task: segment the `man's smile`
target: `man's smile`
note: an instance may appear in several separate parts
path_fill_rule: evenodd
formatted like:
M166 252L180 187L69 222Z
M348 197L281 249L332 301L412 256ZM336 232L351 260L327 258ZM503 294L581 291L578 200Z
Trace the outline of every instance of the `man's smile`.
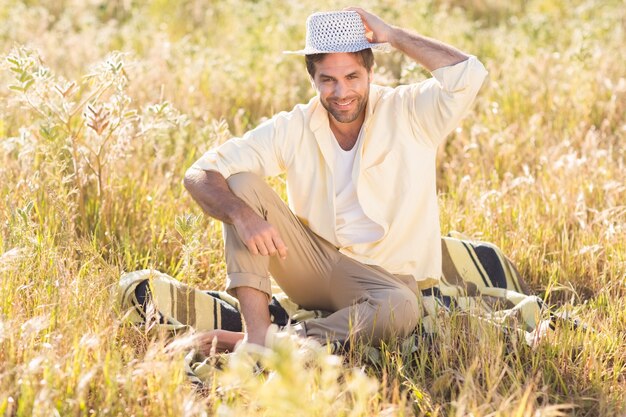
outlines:
M340 107L348 107L357 99L351 99L349 100L345 100L341 101L335 100L335 104L339 106Z
M334 106L336 108L339 110L350 110L357 101L356 97L350 99L336 100L332 100L331 102Z

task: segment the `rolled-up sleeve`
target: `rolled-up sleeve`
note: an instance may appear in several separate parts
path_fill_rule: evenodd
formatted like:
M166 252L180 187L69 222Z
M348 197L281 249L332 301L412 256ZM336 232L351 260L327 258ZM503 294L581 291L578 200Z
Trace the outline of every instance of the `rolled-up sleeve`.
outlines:
M468 59L457 64L436 69L432 73L433 77L421 83L410 86L412 99L409 105L409 110L417 135L423 137L436 146L455 128L468 111L474 100L487 74L485 67L475 56L470 56Z
M219 171L226 178L240 172L249 172L263 177L277 175L284 171L283 146L282 141L284 137L284 114L280 114L273 118L263 123L240 138L233 138L219 146L204 153L190 168Z

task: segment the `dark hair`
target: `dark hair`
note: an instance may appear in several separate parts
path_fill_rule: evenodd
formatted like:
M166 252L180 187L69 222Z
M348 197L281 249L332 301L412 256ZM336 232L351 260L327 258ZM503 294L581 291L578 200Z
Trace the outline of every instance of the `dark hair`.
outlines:
M363 50L355 52L350 53L358 57L358 58L369 73L374 65L374 56L372 50L369 48ZM321 53L315 54L305 55L305 59L307 70L310 76L314 77L316 68L315 67L315 63L322 61L326 57L327 53Z

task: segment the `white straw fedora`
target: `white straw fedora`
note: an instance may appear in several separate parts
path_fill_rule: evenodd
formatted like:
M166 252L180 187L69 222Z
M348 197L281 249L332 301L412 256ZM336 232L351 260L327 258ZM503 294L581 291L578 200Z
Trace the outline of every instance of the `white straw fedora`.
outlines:
M308 55L312 54L325 53L355 52L370 48L387 52L392 49L389 43L370 43L366 37L366 29L358 13L353 11L331 11L314 13L307 18L306 25L307 29L306 38L306 44L304 49L296 51L283 51L287 54Z

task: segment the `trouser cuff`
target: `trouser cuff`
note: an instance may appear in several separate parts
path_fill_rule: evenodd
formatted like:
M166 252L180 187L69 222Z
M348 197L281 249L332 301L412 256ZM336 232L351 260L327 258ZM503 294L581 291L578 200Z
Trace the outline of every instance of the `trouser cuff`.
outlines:
M226 292L235 297L235 289L239 287L248 287L253 288L265 293L270 300L271 296L271 285L270 278L261 276L252 273L241 272L237 273L227 273Z

